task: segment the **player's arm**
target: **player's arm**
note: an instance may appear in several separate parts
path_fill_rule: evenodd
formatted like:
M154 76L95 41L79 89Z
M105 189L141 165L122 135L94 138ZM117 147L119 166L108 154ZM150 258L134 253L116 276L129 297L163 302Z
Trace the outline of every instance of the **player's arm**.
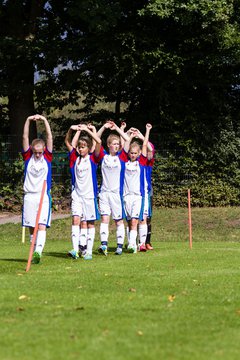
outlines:
M77 148L77 146L80 134L80 130L77 130L74 135L72 139L71 144L73 148Z
M91 137L95 142L96 143L94 153L95 151L95 156L98 157L100 153L101 146L101 142L102 143L100 138L97 133L94 132L90 130L88 126L84 124L80 125L80 127L81 132L82 131L86 131Z
M112 125L111 122L112 121L106 121L103 125L98 131L97 134L99 138L101 138L103 133L106 129L110 129Z
M129 137L127 133L126 133L120 128L112 121L111 124L111 130L116 130L117 132L124 141L127 142L129 141Z
M130 146L130 144L133 138L136 137L136 131L128 131L128 140L124 142L124 151L128 153Z
M73 148L72 143L72 139L71 141L72 135L72 131L80 131L78 132L82 131L80 129L80 125L72 125L69 129L65 137L65 144L69 152L71 152Z
M35 120L35 115L31 115L33 116L30 116L26 119L23 130L22 144L23 150L24 152L28 150L30 144L29 141L29 132L30 122Z
M147 155L147 146L149 139L150 130L152 129L152 125L148 123L146 125L146 130L143 142L142 149L142 155L146 157Z
M124 132L127 125L125 121L122 121L121 124L120 129ZM123 138L121 136L120 138L121 144L121 148L124 148L124 144L125 142Z
M53 150L53 139L51 129L48 121L44 116L36 114L35 119L37 121L39 120L44 122L46 134L46 145L49 152L52 152Z
M96 128L95 126L90 123L86 126L92 131L92 132L96 134L97 133ZM91 150L90 148L90 153L93 153L95 151L96 143L96 142L93 138L92 140L93 144Z
M144 141L144 136L140 131L140 130L133 128L132 129L136 130L137 135L135 136L137 137L141 140ZM147 151L150 152L152 151L152 147L150 142L148 140L147 147Z

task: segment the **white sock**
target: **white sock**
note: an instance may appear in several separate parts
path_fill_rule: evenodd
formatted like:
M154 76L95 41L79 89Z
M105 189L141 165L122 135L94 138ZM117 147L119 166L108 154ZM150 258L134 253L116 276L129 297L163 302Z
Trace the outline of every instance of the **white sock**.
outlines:
M146 240L147 234L148 229L147 224L140 224L139 227L139 234L140 246L144 244L145 244Z
M135 249L136 245L137 231L135 230L130 230L129 235L129 245L130 247L134 247Z
M80 233L79 240L80 246L85 247L87 244L87 235L88 229L86 228L82 229L81 228Z
M30 234L29 236L30 244L32 243L33 235L34 234Z
M95 234L95 228L90 228L88 229L87 240L87 253L91 255L92 255L92 251L94 242Z
M100 226L100 239L101 243L106 243L107 245L109 233L109 225L105 223L101 223Z
M116 230L117 244L118 246L118 244L123 245L125 236L125 229L124 224L120 224L122 225L118 225Z
M79 231L80 233L79 225L72 225L72 236L71 234L72 240L72 244L73 248L77 253L79 249L78 250L79 236Z
M43 251L45 245L46 239L46 230L38 230L36 241L36 245L35 250L36 251L41 255Z

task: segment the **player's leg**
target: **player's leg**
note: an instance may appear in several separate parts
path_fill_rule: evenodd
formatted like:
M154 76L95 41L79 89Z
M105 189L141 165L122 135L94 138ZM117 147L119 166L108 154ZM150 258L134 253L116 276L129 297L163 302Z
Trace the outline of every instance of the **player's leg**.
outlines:
M152 211L152 196L150 196L149 199L149 208L147 220L147 228L148 226L146 241L146 246L147 250L153 250L153 247L151 243L151 227Z
M129 242L128 249L127 247L128 252L132 253L136 253L137 251L137 245L136 241L137 239L137 235L138 219L134 218L131 218L129 222Z
M79 256L84 256L86 254L87 250L87 235L88 231L87 222L82 220L80 224L79 244Z
M122 250L124 242L125 234L125 229L123 220L116 220L115 222L116 226L116 230L117 246L115 253L116 255L120 255L122 254Z
M87 221L87 245L86 254L83 256L84 260L91 260L92 258L92 254L94 242L95 236L95 226L94 221Z
M139 251L145 252L147 250L146 247L145 242L146 244L147 230L147 218L145 215L144 218L142 221L139 221L138 232L139 230Z
M108 240L109 234L109 226L111 211L111 209L109 201L109 194L106 192L104 192L99 194L99 208L101 216L100 233L100 238L101 244L98 250L101 254L107 255Z
M116 227L116 237L117 247L115 253L117 255L121 255L124 242L125 234L125 229L123 219L125 216L123 202L121 198L120 194L114 193L110 194L109 195L109 203L111 211L112 217L114 219Z

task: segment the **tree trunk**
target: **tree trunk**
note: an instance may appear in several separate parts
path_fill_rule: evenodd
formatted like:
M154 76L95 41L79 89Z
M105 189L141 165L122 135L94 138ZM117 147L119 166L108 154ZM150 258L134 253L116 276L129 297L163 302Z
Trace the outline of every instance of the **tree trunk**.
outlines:
M9 106L8 104L9 109L10 129L12 138L12 142L14 145L12 150L15 154L22 150L22 141L23 127L26 119L29 115L33 115L35 113L34 108L33 95L33 91L31 87L27 88L21 91L21 94L17 93L12 93L14 94L9 95ZM37 137L37 131L35 122L31 122L30 130L29 134L30 142Z

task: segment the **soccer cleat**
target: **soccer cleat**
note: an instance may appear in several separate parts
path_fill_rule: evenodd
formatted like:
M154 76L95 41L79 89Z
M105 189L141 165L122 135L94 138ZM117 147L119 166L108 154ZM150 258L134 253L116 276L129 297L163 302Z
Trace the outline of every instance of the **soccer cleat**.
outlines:
M87 254L87 250L85 249L83 250L79 250L78 255L80 256L78 257L83 257Z
M108 252L107 254L107 246L105 245L101 245L98 250L98 252L106 256L107 256Z
M35 251L34 250L33 256L32 263L37 264L39 263L41 258L41 254L39 252Z
M115 252L115 255L122 255L122 248L120 248L118 247Z
M90 254L86 253L83 257L84 260L92 260L92 254Z
M70 250L72 251L69 251L67 255L72 258L74 259L78 259L79 257L78 252L74 250Z
M129 245L127 248L128 253L137 253L137 248Z
M153 250L153 245L152 247L151 243L147 243L146 245L146 249L149 250Z
M145 244L141 244L139 248L139 251L142 252L146 252L147 250L147 248L146 248Z

